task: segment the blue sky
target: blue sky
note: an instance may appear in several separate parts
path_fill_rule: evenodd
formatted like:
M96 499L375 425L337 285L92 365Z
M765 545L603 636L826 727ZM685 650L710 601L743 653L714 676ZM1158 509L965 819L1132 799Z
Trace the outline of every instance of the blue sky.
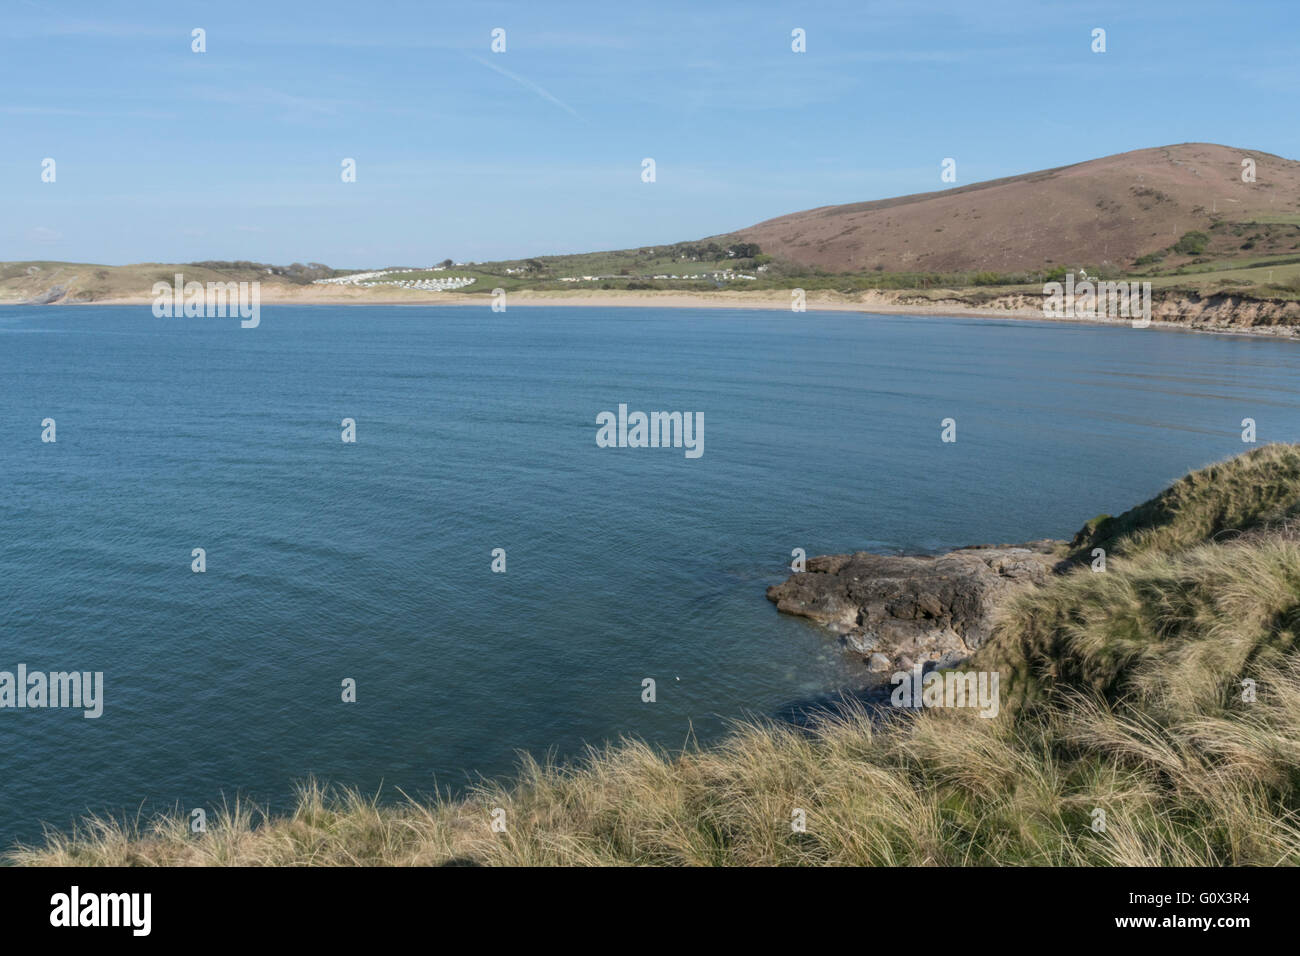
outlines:
M704 237L799 209L942 188L940 161L957 159L958 185L1148 146L1204 140L1300 158L1300 19L1293 2L937 2L902 0L812 3L618 3L244 2L4 0L0 44L0 260L55 259L112 263L240 258L271 262L316 261L342 267L476 260L617 248ZM191 53L191 30L206 30L207 53ZM506 29L506 53L490 52L491 30ZM356 159L357 182L340 182L342 159ZM807 53L791 52L791 29L806 30ZM1093 28L1106 29L1107 53L1090 51ZM640 181L644 156L657 161L657 182ZM57 162L57 182L40 182L45 157Z

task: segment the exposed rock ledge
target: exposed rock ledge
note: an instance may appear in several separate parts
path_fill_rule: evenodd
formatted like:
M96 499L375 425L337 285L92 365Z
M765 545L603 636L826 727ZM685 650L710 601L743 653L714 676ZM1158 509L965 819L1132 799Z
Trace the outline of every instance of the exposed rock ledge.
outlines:
M1016 590L1046 581L1060 560L1061 542L1047 540L1012 546L963 548L940 556L884 556L861 552L810 558L805 571L791 575L784 583L768 587L766 594L779 611L805 617L832 630L854 651L863 655L874 670L909 670L916 664L935 660L941 666L952 666L975 651L991 634L993 608Z
M25 305L46 305L53 304L64 298L67 294L67 288L63 286L54 286L44 292L31 298L22 301L20 304Z

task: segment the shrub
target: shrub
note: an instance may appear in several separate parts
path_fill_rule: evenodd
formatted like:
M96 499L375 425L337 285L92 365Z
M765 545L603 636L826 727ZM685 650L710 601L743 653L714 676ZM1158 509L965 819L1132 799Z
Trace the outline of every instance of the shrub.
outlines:
M1209 238L1206 233L1198 231L1192 231L1184 234L1172 247L1174 252L1184 255L1200 255L1205 251Z

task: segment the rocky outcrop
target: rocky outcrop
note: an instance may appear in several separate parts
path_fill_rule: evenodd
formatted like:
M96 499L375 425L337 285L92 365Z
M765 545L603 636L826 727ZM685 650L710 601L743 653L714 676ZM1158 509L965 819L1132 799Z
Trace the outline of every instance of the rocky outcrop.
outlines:
M43 293L23 301L21 304L28 305L44 305L53 304L64 298L67 294L67 288L63 286L55 286L50 288Z
M914 665L933 660L950 667L977 649L991 633L993 609L1016 590L1046 581L1060 560L1061 542L1043 541L1016 546L966 548L937 556L884 556L865 552L809 558L806 571L793 574L784 583L767 588L767 597L781 612L805 617L836 632L851 650L864 656L874 670L910 670Z
M1300 336L1300 300L1225 292L1208 292L1174 288L1152 290L1152 326L1184 329L1207 332L1252 333L1291 337ZM906 290L873 290L858 297L864 308L886 312L893 310L919 310L929 314L949 309L953 314L1000 315L1043 320L1044 295L1020 292L1008 293L971 289L944 293L924 293ZM1131 320L1098 318L1076 321L1131 326Z

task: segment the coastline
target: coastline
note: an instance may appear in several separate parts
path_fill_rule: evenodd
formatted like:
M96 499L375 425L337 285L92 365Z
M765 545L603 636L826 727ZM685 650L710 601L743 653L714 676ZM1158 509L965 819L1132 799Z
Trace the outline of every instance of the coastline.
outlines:
M1131 320L1098 318L1076 319L1044 316L1036 298L1019 293L1000 296L986 305L962 301L959 292L937 289L934 299L909 289L896 292L873 291L851 295L816 290L806 295L806 311L854 312L864 314L1022 320L1069 324L1131 327ZM791 299L789 290L692 292L600 290L532 291L508 292L507 307L722 309L790 311ZM490 307L491 299L487 293L428 292L412 290L385 292L343 287L290 287L276 284L262 288L261 305L424 306ZM1209 306L1185 301L1159 303L1149 327L1176 331L1289 338L1300 338L1300 323L1247 324L1230 321L1243 313L1242 303L1230 301ZM138 295L83 301L58 301L53 306L100 305L153 305L152 296ZM34 304L8 301L0 305ZM919 296L930 300L917 302Z

